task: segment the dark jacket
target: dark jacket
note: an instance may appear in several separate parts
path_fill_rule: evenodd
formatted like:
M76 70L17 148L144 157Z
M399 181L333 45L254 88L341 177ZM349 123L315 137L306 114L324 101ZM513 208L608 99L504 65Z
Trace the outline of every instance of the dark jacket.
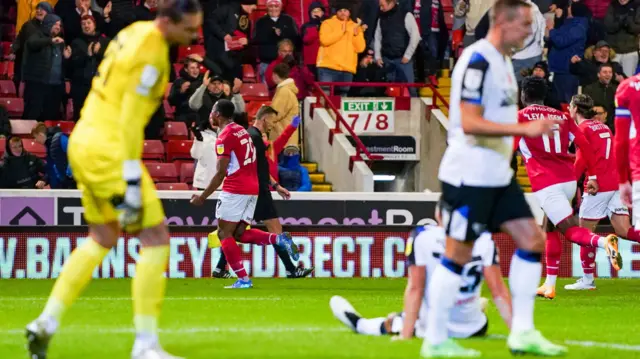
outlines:
M0 135L7 137L11 135L12 131L11 124L8 112L4 106L0 106Z
M442 1L440 1L437 14L438 18L439 31L438 36L438 54L430 54L433 56L437 56L438 59L442 59L443 57L449 42L449 31L445 19L444 11L442 5ZM431 33L431 21L432 17L431 6L431 0L421 0L420 15L420 27L422 40L422 44L425 44ZM428 52L428 46L423 46L424 50Z
M260 62L265 63L271 63L278 55L278 44L281 40L290 39L297 48L300 42L297 27L294 19L290 16L282 13L276 21L272 20L269 15L265 15L257 20L255 27L253 39L253 44L257 46ZM275 31L276 28L281 30L279 37Z
M193 77L188 74L184 68L180 70L179 78L174 81L168 99L169 104L176 107L176 116L196 113L189 108L189 99L202 83L203 76L199 74L197 77ZM182 86L186 82L190 83L188 90L183 93L180 92Z
M102 31L110 37L113 37L124 28L134 22L135 20L134 1L126 0L97 0L97 4L103 9L109 1L112 3L112 9L110 15L110 21L108 24L106 31Z
M386 82L385 71L374 63L371 63L369 66L365 67L358 65L357 71L352 82ZM380 87L358 87L352 86L349 91L349 96L356 97L384 97L386 88Z
M593 53L594 47L592 46L585 50L584 58L580 61L576 63L571 63L569 66L570 72L574 75L578 76L580 80L580 86L584 87L598 81L597 75L599 66L604 63L599 62L594 58ZM619 74L625 76L621 66L618 62L610 61L608 63L613 67L614 75ZM613 49L610 49L609 59L613 59L615 57L615 53Z
M12 52L16 55L15 62L15 68L18 73L22 74L21 70L21 66L23 62L24 52L26 47L26 43L29 38L33 35L38 33L42 31L41 29L42 23L35 18L33 18L24 24L21 29L17 36L12 45Z
M551 30L549 35L550 45L548 59L549 67L549 71L554 73L569 74L569 69L570 59L575 55L581 56L584 53L585 45L587 39L588 19L584 17L573 17L575 18L566 19L561 27Z
M618 85L616 82L612 82L608 85L604 85L599 81L597 81L587 86L583 89L583 93L589 95L593 100L595 106L603 106L606 110L608 114L607 123L609 127L613 128L613 121L615 113L615 95Z
M50 33L52 25L60 19L56 15L50 14L45 17L43 24L42 31L37 32L28 39L26 45L22 79L26 82L33 82L46 84L50 82L54 56L62 56L62 51L64 48L64 44L53 44ZM57 68L56 71L60 71L60 75L59 82L63 83L64 72ZM62 57L62 68L63 70L66 62Z
M311 12L317 8L324 8L321 2L312 2L308 10L310 20L306 23L302 25L300 33L302 44L303 63L306 65L311 65L315 66L317 61L317 55L320 47L319 36L319 29L324 18L321 19L311 18Z
M103 57L106 49L110 40L98 32L94 35L89 35L83 34L74 40L71 45L72 51L72 55L70 59L70 67L69 76L71 79L72 84L86 85L90 85L92 80ZM89 44L98 42L100 45L100 49L97 54L89 55Z
M52 189L63 189L72 188L73 178L72 180L67 154L68 136L64 134L56 127L52 127L47 130L47 138L45 145L47 154L46 161L46 170L50 185Z
M638 34L640 34L640 12L637 11L638 3L633 0L623 6L616 0L612 0L607 11L604 21L606 33L606 40L618 54L623 54L638 51Z
M362 0L360 6L358 13L359 13L359 17L362 21L362 23L368 25L368 30L364 34L366 45L368 47L373 48L373 44L374 36L379 14L380 13L379 6L379 0ZM327 12L325 15L329 15Z
M155 10L153 11L144 5L144 0L140 5L135 8L135 20L138 21L149 21L154 20L156 16L156 12Z
M405 20L407 13L398 6L394 6L392 10L380 14L379 23L382 32L381 49L381 53L383 57L393 59L402 58L409 44L409 34L405 25Z
M6 151L3 158L3 163L0 169L0 188L9 189L35 189L37 182L41 180L46 182L47 180L45 165L43 161L27 151L23 150L21 156L14 156L10 150L10 142L7 138L6 145Z
M57 9L55 13L61 17L64 30L64 36L67 45L72 43L77 38L84 34L81 27L81 16L75 6L72 8L66 8L60 11L59 13ZM109 33L102 15L95 11L90 11L90 15L96 20L96 32Z
M198 117L197 124L200 125L204 121L208 121L209 117L214 105L218 100L223 99L227 99L231 100L231 98L227 98L223 92L217 95L212 93L205 89L202 99L202 106L198 109L197 114L198 112Z

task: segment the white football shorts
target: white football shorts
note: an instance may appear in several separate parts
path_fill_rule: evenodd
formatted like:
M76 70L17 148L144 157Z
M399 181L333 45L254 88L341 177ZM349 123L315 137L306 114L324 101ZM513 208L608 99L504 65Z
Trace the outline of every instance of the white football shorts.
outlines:
M576 193L577 187L577 181L571 181L557 184L547 187L534 193L534 195L545 214L554 225L556 225L574 214L574 213L571 203Z
M248 195L228 193L223 191L218 198L215 215L217 219L229 222L241 222L252 223L256 206L258 195Z
M579 215L581 219L597 221L606 217L610 217L615 214L618 215L629 215L629 212L626 206L624 206L620 198L620 191L609 191L607 192L600 192L594 195L586 193L583 195L582 202L580 206Z

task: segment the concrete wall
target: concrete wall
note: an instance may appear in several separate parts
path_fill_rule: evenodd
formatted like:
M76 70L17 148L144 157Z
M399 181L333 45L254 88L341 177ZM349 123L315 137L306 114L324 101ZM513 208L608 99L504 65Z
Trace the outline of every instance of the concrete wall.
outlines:
M428 110L433 100L430 98L422 98L422 104L423 114L419 117L421 138L420 155L421 160L416 168L414 173L415 177L416 191L423 191L427 189L433 192L438 192L441 190L438 178L438 171L441 160L446 148L448 120L444 113L438 109Z

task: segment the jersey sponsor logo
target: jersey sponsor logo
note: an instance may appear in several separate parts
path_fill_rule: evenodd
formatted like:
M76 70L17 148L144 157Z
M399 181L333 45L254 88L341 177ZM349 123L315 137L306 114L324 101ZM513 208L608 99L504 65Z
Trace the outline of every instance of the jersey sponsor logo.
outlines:
M470 68L465 72L464 83L464 88L471 91L479 91L482 84L483 74L482 70Z
M150 65L146 65L143 69L140 79L140 83L137 88L137 91L140 95L147 96L149 95L151 89L155 85L159 78L159 72L154 66Z
M631 81L629 84L629 88L630 87L636 90L636 91L640 91L640 82Z
M225 148L224 149L224 144L217 144L216 147L216 151L218 155L220 155L224 154Z

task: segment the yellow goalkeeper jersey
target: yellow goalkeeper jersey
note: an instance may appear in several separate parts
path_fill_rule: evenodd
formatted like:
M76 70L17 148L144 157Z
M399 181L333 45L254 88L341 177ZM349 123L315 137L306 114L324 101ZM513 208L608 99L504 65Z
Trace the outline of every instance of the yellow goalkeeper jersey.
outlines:
M118 182L118 188L123 186L122 171L123 160L141 160L143 148L144 130L150 119L162 102L171 69L169 62L169 44L153 22L136 22L121 31L110 43L105 52L104 58L92 83L91 90L82 109L80 118L70 137L69 146L69 156L76 160L72 162L72 171L77 171L76 167L81 167L82 177L78 179L86 185L95 185L103 188L110 183Z

